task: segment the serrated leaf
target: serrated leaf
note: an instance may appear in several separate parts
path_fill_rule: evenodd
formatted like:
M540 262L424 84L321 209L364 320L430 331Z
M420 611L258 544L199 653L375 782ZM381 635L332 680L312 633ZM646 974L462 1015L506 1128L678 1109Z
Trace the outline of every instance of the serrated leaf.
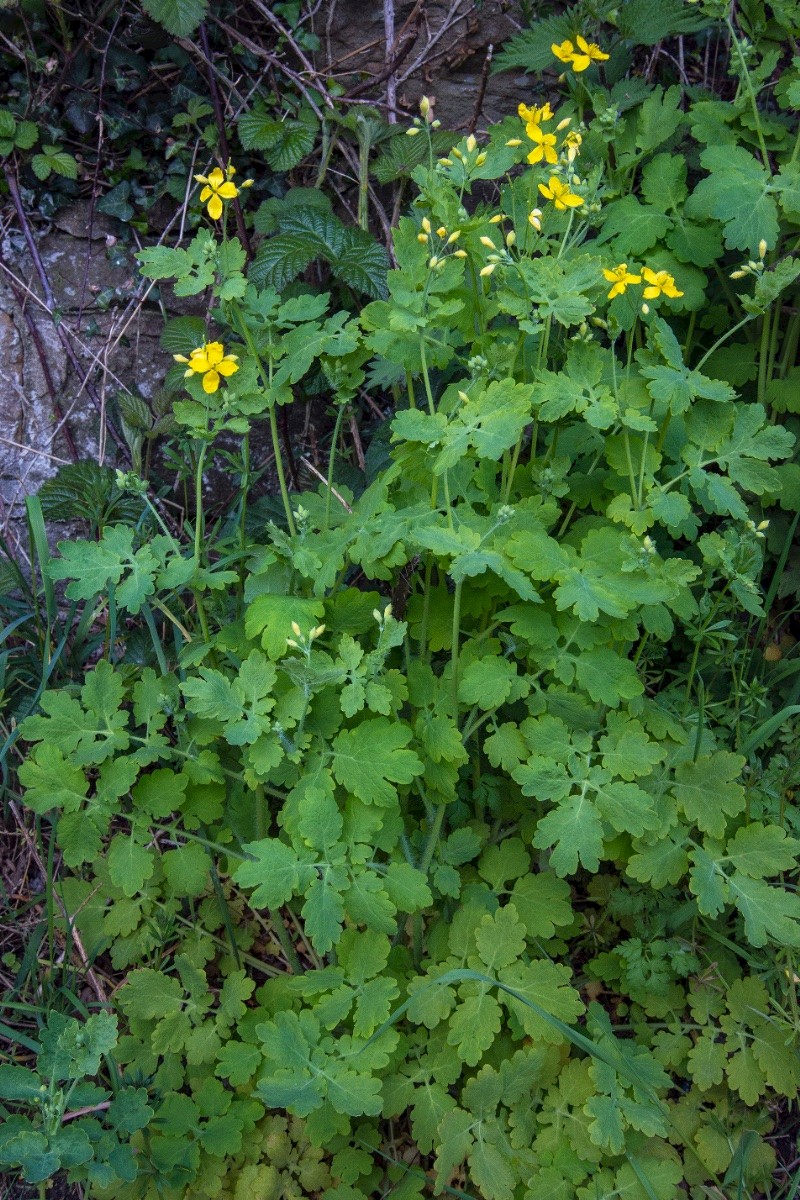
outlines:
M406 748L412 737L411 730L401 722L395 722L379 717L362 722L356 729L340 731L332 743L333 754L332 771L338 783L359 799L369 804L390 805L397 796L395 784L407 785L423 771L423 764L415 752Z
M680 763L677 768L672 792L689 821L714 838L721 838L724 834L728 817L736 816L745 808L744 788L737 781L746 760L741 756L725 751L718 751L713 754L701 756L694 762Z
M154 852L147 850L133 835L117 834L112 840L108 855L108 864L109 876L114 884L121 889L126 896L132 897L142 890L145 882L152 877L155 867Z
M164 27L169 33L176 37L187 38L192 36L200 23L205 19L208 9L208 0L142 0L143 7L149 16Z

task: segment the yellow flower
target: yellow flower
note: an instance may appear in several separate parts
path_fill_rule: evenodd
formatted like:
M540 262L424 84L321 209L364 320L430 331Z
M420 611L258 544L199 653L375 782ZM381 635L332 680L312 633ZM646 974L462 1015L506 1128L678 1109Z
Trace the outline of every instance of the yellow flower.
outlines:
M580 152L580 148L582 144L582 135L576 131L570 131L567 134L561 147L566 150L567 158L569 163L573 163Z
M580 207L584 202L582 198L572 193L567 185L554 176L551 177L547 186L540 183L538 187L539 192L547 199L553 202L557 210L564 211L568 208Z
M175 361L188 364L184 377L187 378L195 374L201 375L203 388L206 393L212 394L218 390L222 377L232 376L239 368L236 354L225 354L223 343L211 342L192 350L189 358L179 354L173 356Z
M554 134L544 134L538 124L529 123L526 127L526 133L530 140L535 143L533 150L527 155L527 162L531 164L539 163L543 159L550 164L554 164L559 160L555 150L556 138Z
M521 103L518 107L518 114L526 124L533 124L537 125L544 121L548 121L552 119L554 115L548 102L541 107L533 106L529 107Z
M593 61L599 62L608 60L609 55L603 52L596 43L588 43L580 34L576 39L577 47L568 39L559 44L551 44L551 50L555 57L565 63L571 64L575 72L581 72L587 69Z
M612 299L619 295L623 295L629 284L637 284L641 282L641 276L630 273L626 263L622 263L611 269L603 269L603 274L606 279L613 284L608 294L608 299Z
M223 210L223 200L232 200L240 194L240 188L232 182L232 177L235 173L235 168L229 164L224 173L220 167L215 168L206 176L198 174L193 177L196 181L205 185L200 194L201 203L207 203L208 214L213 220L217 220L221 217ZM246 180L241 183L242 188L252 186L252 180Z
M670 298L677 298L683 296L683 292L677 289L674 277L665 271L654 272L651 268L644 267L641 275L649 286L644 289L643 295L646 300L656 299L662 294Z

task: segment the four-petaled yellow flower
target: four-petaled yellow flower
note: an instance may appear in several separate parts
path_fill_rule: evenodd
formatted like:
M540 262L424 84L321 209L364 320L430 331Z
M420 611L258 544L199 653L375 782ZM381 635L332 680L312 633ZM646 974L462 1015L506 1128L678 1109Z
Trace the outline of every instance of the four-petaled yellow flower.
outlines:
M566 151L568 161L571 165L580 152L580 148L582 143L582 138L581 134L574 130L567 133L562 146Z
M623 295L629 284L637 284L641 282L641 275L632 274L628 270L627 263L622 263L611 269L603 269L603 274L606 279L613 284L608 294L608 299L612 299L619 295Z
M545 103L542 107L530 106L520 103L518 107L518 114L526 124L540 125L543 121L548 121L552 119L554 115L549 103Z
M662 294L670 298L677 298L684 295L683 291L678 290L675 283L674 277L665 271L656 272L646 266L642 271L643 280L650 286L645 287L643 295L646 300L656 299Z
M576 39L576 47L569 38L558 44L551 44L551 50L555 57L565 63L570 64L576 72L581 72L587 69L593 61L601 62L608 60L609 55L602 51L596 43L588 43L580 34Z
M223 343L211 342L192 350L188 359L183 355L177 354L173 356L175 361L188 364L184 377L187 378L195 374L201 375L203 390L210 395L219 389L222 377L232 376L239 368L236 354L225 354Z
M207 213L213 220L217 220L221 217L223 210L223 200L230 200L236 198L239 194L241 189L231 181L236 170L230 163L225 171L216 166L207 176L198 174L193 177L196 181L205 185L200 194L201 203L207 203ZM252 187L253 180L246 180L241 183L241 188Z
M531 164L539 163L543 159L550 164L554 164L559 160L555 150L556 138L554 134L543 133L539 125L529 123L526 127L527 135L531 141L535 143L533 150L527 155L527 162Z
M564 211L568 208L580 207L584 203L583 198L571 192L568 184L562 182L556 176L551 177L547 186L540 183L538 187L539 192L547 199L552 201L557 210Z

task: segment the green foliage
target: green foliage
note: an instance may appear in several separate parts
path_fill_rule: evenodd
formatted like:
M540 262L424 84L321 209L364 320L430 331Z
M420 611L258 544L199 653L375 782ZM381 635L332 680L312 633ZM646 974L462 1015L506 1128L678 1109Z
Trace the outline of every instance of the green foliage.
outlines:
M264 239L251 264L240 238L202 228L183 246L150 246L138 254L143 276L203 302L209 320L184 316L168 325L175 448L196 502L183 530L169 530L150 484L133 473L108 480L74 472L54 495L94 494L92 538L62 542L45 575L101 634L92 668L71 686L46 689L19 728L24 803L53 837L70 875L64 888L83 947L126 975L115 996L122 1037L98 1013L97 1038L44 1037L36 1073L15 1063L0 1073L13 1113L0 1153L41 1181L61 1163L99 1195L132 1199L315 1195L338 1200L456 1190L491 1200L768 1194L775 1110L799 1091L793 988L799 935L795 657L773 669L766 651L789 565L797 425L790 385L798 339L796 158L784 109L761 113L753 85L772 77L774 49L727 29L746 69L729 103L624 78L626 46L708 27L714 13L645 4L591 7L607 65L565 73L565 100L549 118L557 163L528 163L532 140L516 116L439 154L422 110L407 171L394 135L383 170L410 176L414 195L394 234L393 270L365 230L346 230L323 197L299 188L263 203L253 223ZM105 1055L129 1104L130 1170L92 1176L107 1150L65 1148L29 1113L36 1079L96 1075ZM299 396L325 396L335 416L328 461L312 489L290 495L276 413ZM339 464L343 420L368 388L393 407L362 475ZM238 122L242 145L294 164L313 135L259 107ZM250 504L250 433L260 420L268 427L280 500L268 522ZM509 53L551 59L550 44L592 30L580 5L537 24ZM203 475L213 458L233 478L233 516L213 527L203 509ZM316 260L368 304L355 314L296 278ZM226 377L185 369L191 351L218 340L235 357ZM578 198L559 210L553 179Z
M142 0L142 5L146 13L174 36L187 38L193 35L201 21L205 18L208 8L208 0Z

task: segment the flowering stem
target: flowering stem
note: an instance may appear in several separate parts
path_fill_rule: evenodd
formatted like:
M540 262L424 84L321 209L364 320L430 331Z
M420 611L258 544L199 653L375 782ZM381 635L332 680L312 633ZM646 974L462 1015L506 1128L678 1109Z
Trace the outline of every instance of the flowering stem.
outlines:
M199 568L201 547L204 528L204 517L202 503L202 486L204 465L208 447L208 443L204 442L201 449L195 472L195 520L194 543L194 558Z
M327 491L325 509L325 530L327 531L329 526L333 477L336 449L344 413L347 407L346 403L341 403L338 410L330 448L327 477Z
M452 681L452 701L454 722L458 725L459 651L461 600L463 580L458 580L455 585L453 602L451 659Z

